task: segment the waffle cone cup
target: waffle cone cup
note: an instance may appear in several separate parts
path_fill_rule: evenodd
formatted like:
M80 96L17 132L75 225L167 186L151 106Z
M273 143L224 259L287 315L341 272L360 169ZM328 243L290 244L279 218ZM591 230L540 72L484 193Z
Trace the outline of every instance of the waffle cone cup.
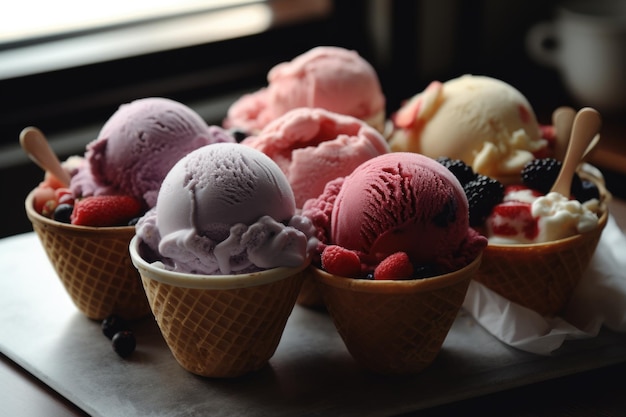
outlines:
M505 298L545 316L551 317L557 315L565 309L576 287L592 258L608 219L608 202L612 198L611 194L606 188L601 174L592 165L584 164L579 167L578 172L581 178L592 181L598 187L600 195L598 227L588 232L552 242L529 244L495 244L489 243L483 252L483 260L481 266L474 279Z
M165 341L177 362L189 372L206 377L227 378L240 376L259 369L266 365L275 352L296 301L308 263L296 268L281 267L254 273L234 275L198 275L173 272L148 263L139 256L138 239L134 238L130 246L131 259L139 271L150 306Z
M324 303L318 283L315 278L315 272L313 271L314 267L311 266L305 271L305 275L300 292L297 298L297 303L302 306L312 308L324 308Z
M90 319L101 320L112 314L117 315L125 319L137 319L151 314L138 271L133 267L128 252L128 245L135 232L134 226L116 227L93 227L79 226L58 222L38 214L34 209L33 202L34 194L33 190L25 200L26 213L54 269L68 294L78 310Z
M507 299L537 312L543 316L555 316L565 308L589 263L595 251L608 218L608 213L605 209L599 220L598 227L591 231L568 238L546 243L510 245L490 244L484 249L482 265L473 279Z
M396 281L354 279L332 275L320 269L312 268L327 308L338 331L352 357L363 367L377 373L386 374L412 374L420 372L434 361L462 305L469 283L482 261L479 255L472 263L460 270L440 276L421 279Z

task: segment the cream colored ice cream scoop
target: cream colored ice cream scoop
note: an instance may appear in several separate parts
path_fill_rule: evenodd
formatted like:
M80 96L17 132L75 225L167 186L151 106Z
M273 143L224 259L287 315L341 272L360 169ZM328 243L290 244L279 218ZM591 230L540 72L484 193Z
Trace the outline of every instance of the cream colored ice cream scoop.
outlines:
M37 127L25 127L20 134L20 145L31 159L40 167L45 171L47 171L54 175L65 187L69 186L70 180L70 176L63 168L57 156L52 149L43 133Z

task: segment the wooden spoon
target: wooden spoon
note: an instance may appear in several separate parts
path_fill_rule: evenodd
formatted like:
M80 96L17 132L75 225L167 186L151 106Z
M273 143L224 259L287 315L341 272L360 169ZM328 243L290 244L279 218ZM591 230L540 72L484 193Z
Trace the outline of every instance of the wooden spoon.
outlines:
M577 112L572 107L563 106L555 110L552 115L552 122L556 132L555 154L555 158L561 161L564 160L571 134L573 122Z
M43 133L35 127L25 127L20 134L20 145L31 159L40 167L45 171L47 171L54 175L65 187L69 186L70 180L70 176L63 168L57 156L52 149Z
M590 144L596 136L601 126L601 118L599 113L593 108L586 107L580 110L575 116L572 128L572 132L560 172L551 190L553 192L557 192L565 196L569 196L573 177L576 169Z

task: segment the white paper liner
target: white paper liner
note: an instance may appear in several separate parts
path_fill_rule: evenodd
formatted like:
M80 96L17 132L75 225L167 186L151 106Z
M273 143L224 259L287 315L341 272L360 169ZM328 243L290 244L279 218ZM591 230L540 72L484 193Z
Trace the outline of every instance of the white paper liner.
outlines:
M543 316L533 311L506 299L476 281L471 281L463 306L466 311L473 316L478 323L501 342L521 350L541 355L549 355L561 346L567 339L589 338L597 335L602 326L617 332L626 332L626 236L620 229L612 216L610 216L591 261L562 316L552 318Z

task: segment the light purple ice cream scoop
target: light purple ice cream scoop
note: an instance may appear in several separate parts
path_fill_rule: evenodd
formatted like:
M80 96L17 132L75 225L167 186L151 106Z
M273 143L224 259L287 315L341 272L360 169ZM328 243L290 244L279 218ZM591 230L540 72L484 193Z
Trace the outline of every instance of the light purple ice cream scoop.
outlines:
M154 206L161 183L170 168L182 157L191 151L208 144L236 141L229 133L217 126L208 126L202 118L193 110L180 102L160 97L151 97L136 100L121 106L103 126L97 138L87 145L84 163L72 178L70 187L75 197L84 197L92 195L129 195L143 202L147 209Z
M142 241L146 260L163 262L165 268L179 272L218 275L250 272L282 266L295 267L303 264L316 243L313 226L307 218L297 215L293 192L285 176L276 163L262 152L240 144L221 143L203 147L188 154L173 167L164 180L155 207L139 220L136 233Z

